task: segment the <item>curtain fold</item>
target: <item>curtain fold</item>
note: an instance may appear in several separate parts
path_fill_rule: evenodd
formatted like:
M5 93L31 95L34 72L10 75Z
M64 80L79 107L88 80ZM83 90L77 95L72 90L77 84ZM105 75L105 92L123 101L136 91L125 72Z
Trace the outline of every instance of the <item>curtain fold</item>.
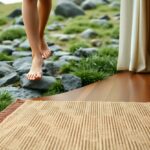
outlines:
M120 37L119 52L117 68L119 70L126 70L138 72L150 72L150 9L150 0L122 0L121 3L121 11L120 32Z

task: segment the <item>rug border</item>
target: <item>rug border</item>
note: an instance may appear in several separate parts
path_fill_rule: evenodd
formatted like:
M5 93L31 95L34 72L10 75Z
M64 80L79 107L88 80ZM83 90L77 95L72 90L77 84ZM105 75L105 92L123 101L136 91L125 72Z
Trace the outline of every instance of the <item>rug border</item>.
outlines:
M17 99L17 100L8 106L2 111L0 113L0 122L1 124L4 120L5 119L11 114L18 108L23 104L25 103L25 101L20 99Z

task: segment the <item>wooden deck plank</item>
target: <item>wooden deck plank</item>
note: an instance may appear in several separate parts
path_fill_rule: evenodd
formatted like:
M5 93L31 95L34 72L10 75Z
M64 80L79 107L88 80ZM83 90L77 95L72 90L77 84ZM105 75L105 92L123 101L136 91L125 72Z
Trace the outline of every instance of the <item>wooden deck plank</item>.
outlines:
M53 101L62 100L76 100L74 101L85 100L102 101L121 102L150 102L150 75L148 74L140 74L125 72L121 73L119 73L105 80L97 82L81 88L67 92L65 93L52 96L45 97L39 98L35 98L32 100L55 100Z

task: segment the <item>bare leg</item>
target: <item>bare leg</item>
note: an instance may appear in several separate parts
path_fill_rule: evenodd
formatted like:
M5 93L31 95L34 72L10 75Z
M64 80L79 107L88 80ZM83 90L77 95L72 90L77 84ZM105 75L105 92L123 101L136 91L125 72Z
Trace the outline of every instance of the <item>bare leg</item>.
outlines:
M25 26L27 36L32 50L32 65L30 70L28 74L27 73L27 78L30 80L36 80L41 78L42 76L42 68L43 60L41 54L41 50L39 44L40 40L39 31L39 24L38 13L37 4L37 0L23 0L22 10L23 18Z
M50 0L39 0L38 10L39 14L39 25L40 41L40 47L42 51L41 50L42 56L42 57L46 59L47 58L51 55L51 53L50 49L49 49L47 44L44 38L44 33L45 27L47 23L51 10L52 6L52 1Z

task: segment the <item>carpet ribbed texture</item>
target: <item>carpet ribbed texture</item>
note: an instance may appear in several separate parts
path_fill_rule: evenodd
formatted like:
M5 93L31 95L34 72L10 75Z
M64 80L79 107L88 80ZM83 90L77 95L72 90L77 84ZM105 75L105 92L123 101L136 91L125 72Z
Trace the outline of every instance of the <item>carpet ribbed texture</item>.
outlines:
M0 150L150 150L150 103L123 103L111 102L89 101L26 101L16 110L4 120L0 125Z

